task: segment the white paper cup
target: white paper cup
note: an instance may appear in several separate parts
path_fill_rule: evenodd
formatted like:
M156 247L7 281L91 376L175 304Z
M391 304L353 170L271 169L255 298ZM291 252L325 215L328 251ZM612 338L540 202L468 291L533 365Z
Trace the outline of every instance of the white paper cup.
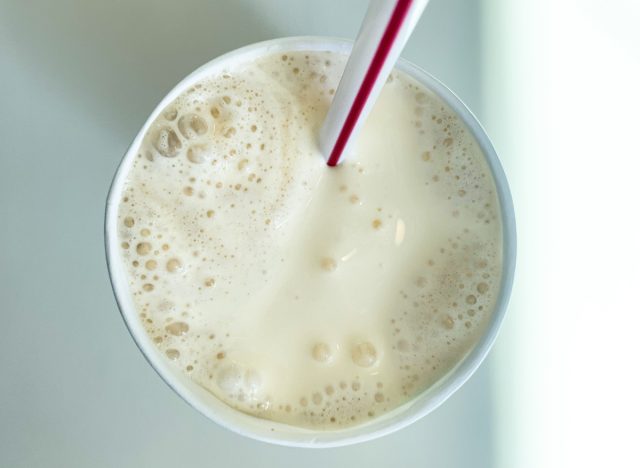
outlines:
M105 221L105 238L107 262L112 285L119 309L134 340L150 364L167 384L190 405L218 424L242 435L267 442L288 446L321 448L347 445L370 440L398 430L425 416L441 404L461 386L479 366L493 344L506 309L512 285L515 264L516 244L514 211L506 178L493 147L483 129L470 111L447 87L413 64L401 59L395 68L408 74L437 95L453 109L475 137L485 156L495 181L501 211L503 230L503 264L499 298L486 330L475 347L447 374L435 384L407 403L364 424L349 428L336 430L311 430L278 423L248 415L232 408L198 385L180 371L172 367L148 336L139 318L128 284L127 275L119 246L117 225L118 207L127 174L149 127L164 108L190 87L205 77L233 69L236 64L245 63L267 54L294 51L330 51L347 54L351 51L352 41L322 37L292 37L273 40L247 46L218 57L193 72L172 89L151 114L126 153L117 170L107 198Z

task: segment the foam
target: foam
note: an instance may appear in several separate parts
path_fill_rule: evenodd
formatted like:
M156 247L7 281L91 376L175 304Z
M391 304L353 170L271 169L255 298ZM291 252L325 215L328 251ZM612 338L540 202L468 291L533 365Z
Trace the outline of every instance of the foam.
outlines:
M353 157L336 169L327 169L316 147L316 135L344 67L345 57L334 53L296 52L265 57L196 84L170 105L151 126L128 175L119 210L119 234L133 298L146 331L172 365L231 406L259 417L315 429L332 429L363 423L404 403L433 384L465 356L482 334L495 304L501 272L501 223L493 180L476 142L452 111L433 94L399 72L392 73L356 144Z

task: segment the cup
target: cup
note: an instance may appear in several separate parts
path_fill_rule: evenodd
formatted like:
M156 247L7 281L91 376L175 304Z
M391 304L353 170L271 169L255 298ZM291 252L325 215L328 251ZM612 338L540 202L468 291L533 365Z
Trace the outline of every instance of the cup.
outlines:
M370 421L357 426L335 430L318 430L296 427L252 416L232 408L207 391L177 369L173 369L151 340L140 321L129 287L119 244L117 226L118 208L126 177L148 129L164 108L186 90L207 76L233 70L234 65L254 60L267 54L295 51L327 51L350 54L352 41L325 37L289 37L253 44L222 55L199 68L184 79L169 92L151 114L125 154L116 172L107 197L105 220L105 243L107 264L115 297L122 316L136 344L149 363L166 383L191 406L218 424L239 434L262 441L286 446L319 448L342 446L371 440L396 431L427 415L441 404L459 388L479 366L490 350L504 316L511 290L514 272L516 251L515 216L507 180L491 142L475 117L451 90L420 68L403 59L398 60L396 68L412 77L447 103L464 123L477 141L485 157L495 182L502 220L503 238L503 259L501 283L495 309L484 332L477 343L459 363L436 383L405 404Z

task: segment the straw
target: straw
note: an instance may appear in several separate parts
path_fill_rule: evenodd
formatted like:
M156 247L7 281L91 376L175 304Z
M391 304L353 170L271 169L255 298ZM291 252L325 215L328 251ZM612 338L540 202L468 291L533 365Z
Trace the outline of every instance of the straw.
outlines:
M321 129L319 142L321 151L326 156L328 166L335 166L341 162L376 100L386 80L429 0L372 0L366 14L329 111Z

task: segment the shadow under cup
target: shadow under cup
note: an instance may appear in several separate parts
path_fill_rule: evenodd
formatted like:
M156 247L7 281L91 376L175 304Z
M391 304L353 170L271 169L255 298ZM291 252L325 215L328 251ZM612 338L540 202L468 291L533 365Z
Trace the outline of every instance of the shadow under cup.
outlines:
M191 86L208 76L221 73L238 63L248 62L267 54L294 51L329 51L346 54L351 50L352 42L333 38L315 37L296 37L278 39L247 46L219 57L199 68L179 83L160 103L152 113L134 140L118 167L107 198L105 225L105 239L107 262L113 289L120 311L133 338L147 360L167 384L187 402L203 414L220 425L245 436L280 445L318 448L347 445L370 440L398 430L414 422L434 410L459 388L479 366L487 354L495 339L507 306L514 274L516 245L514 211L506 178L496 154L486 134L474 116L452 92L437 80L411 63L400 59L395 68L406 73L446 102L464 123L475 138L485 157L494 179L500 206L503 234L503 259L501 283L495 309L483 334L477 343L459 363L436 383L407 403L368 422L354 427L335 430L314 430L296 427L255 417L233 409L178 370L173 368L152 342L139 318L129 287L123 259L120 254L117 225L119 203L127 175L140 145L148 129L164 108Z

